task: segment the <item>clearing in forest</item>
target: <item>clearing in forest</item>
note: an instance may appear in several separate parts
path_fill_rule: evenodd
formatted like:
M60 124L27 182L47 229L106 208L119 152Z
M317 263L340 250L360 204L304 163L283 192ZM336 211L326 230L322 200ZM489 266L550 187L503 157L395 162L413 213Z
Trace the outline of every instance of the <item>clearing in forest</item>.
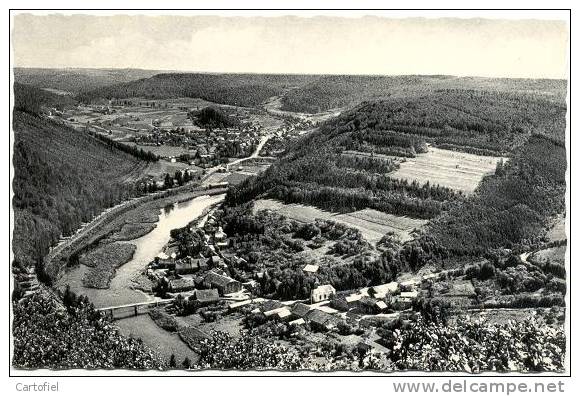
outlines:
M359 230L368 242L375 244L387 233L392 232L398 236L403 241L413 240L412 231L420 228L427 223L427 220L416 219L388 214L370 209L366 209L344 214L337 214L306 205L292 204L286 204L282 202L270 199L260 199L255 201L253 209L257 211L267 209L272 210L290 219L306 223L313 222L317 219L331 220Z
M405 161L400 163L400 168L388 175L394 178L405 179L410 181L415 180L422 184L428 182L435 186L436 184L467 193L473 193L484 176L494 173L498 162L503 159L500 157L484 156L467 153L429 147L428 153L417 154L415 158L409 158Z

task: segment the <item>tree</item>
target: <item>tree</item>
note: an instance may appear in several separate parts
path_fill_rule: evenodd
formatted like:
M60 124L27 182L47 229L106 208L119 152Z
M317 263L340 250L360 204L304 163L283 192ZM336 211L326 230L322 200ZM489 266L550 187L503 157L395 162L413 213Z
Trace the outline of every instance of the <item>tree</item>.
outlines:
M176 367L176 359L174 354L172 354L169 361L169 367L174 368Z
M167 189L169 189L173 187L174 181L172 177L167 173L165 174L164 183L164 187Z
M183 361L182 364L183 368L188 369L192 368L191 367L191 362L189 358L190 357L186 357Z

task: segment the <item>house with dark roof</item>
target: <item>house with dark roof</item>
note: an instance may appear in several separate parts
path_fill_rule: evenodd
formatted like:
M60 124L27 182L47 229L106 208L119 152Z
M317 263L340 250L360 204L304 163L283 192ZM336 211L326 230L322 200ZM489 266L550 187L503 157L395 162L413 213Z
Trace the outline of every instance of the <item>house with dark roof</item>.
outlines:
M177 274L190 274L199 271L202 266L205 267L205 259L188 257L183 259L176 261L175 266L175 270Z
M217 289L207 289L203 290L196 290L194 298L195 301L202 305L207 305L215 303L219 301L219 293Z
M311 327L317 330L324 331L328 331L334 328L336 328L339 322L339 319L328 313L321 311L317 309L313 309L308 312L305 319L310 323Z
M195 289L195 283L193 279L189 278L176 278L178 279L173 279L169 281L169 287L172 292L182 292L189 291Z
M204 279L203 284L206 288L216 288L221 295L239 292L242 288L241 283L227 276L219 274L213 271L209 271Z
M291 311L293 315L299 318L304 318L310 310L309 306L303 303L297 303L292 307Z

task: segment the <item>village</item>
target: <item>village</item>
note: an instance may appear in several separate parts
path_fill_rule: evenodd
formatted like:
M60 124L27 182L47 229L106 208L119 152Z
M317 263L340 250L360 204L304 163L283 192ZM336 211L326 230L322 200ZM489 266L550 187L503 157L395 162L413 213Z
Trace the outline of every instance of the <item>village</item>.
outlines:
M188 98L153 101L139 98L120 100L112 99L102 103L80 104L68 107L64 112L53 107L47 111L49 117L60 121L80 131L86 131L104 136L112 140L150 152L165 161L205 169L226 164L233 159L247 157L252 154L264 136L272 137L272 142L266 149L266 156L274 156L280 153L284 146L282 142L311 130L317 124L311 120L295 117L273 115L264 110L216 104L198 99ZM225 114L232 122L231 126L201 124L196 118L198 113L205 108L217 109Z
M239 268L245 266L245 260L228 251L229 237L211 212L196 223L191 223L186 231L189 236L185 238L174 231L170 242L148 267L146 274L153 283L152 292L157 300L163 302L164 308L155 308L150 315L159 326L173 317L187 324L179 333L194 334L197 341L187 343L194 349L199 339L209 338L213 330L224 331L237 338L244 328L252 327L263 328L265 333L271 336L271 327L277 328L278 339L301 343L301 348L309 350L324 341L336 345L349 346L365 353L378 352L388 352L380 342L380 328L387 324L414 315L413 303L430 293L430 288L445 272L431 273L346 292L338 292L332 284L319 284L311 290L309 298L301 300L282 300L265 296L260 290L260 282L264 275L263 271L254 272L251 277L240 275ZM306 264L302 270L313 275L318 271L318 265ZM474 294L472 290L455 297L471 299ZM183 255L188 250L196 254ZM188 239L185 249L182 241ZM237 274L237 280L231 274Z

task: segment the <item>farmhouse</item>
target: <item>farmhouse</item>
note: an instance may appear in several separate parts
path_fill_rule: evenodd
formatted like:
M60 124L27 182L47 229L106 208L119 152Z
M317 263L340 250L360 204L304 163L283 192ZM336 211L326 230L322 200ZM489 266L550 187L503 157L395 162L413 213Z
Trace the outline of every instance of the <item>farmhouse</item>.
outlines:
M326 300L330 299L336 292L335 288L331 285L321 285L311 291L311 302L313 303L317 303Z
M217 288L221 295L238 292L242 289L241 283L227 276L218 274L212 271L210 271L206 276L203 281L203 285L208 288Z

